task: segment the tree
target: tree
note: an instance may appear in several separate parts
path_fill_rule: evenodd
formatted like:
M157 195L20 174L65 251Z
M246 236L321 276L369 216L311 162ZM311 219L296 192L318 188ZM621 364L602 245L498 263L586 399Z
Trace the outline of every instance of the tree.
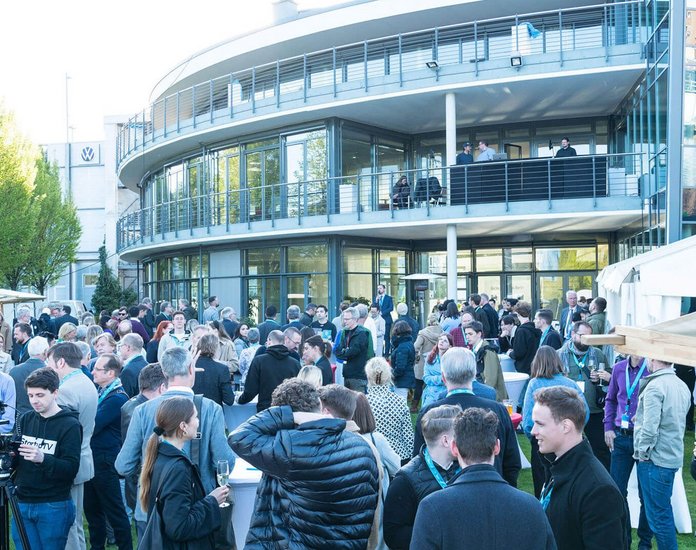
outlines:
M17 130L12 114L0 103L0 198L0 218L2 225L0 232L0 282L15 290L20 286L25 271L26 260L34 244L31 227L35 209L31 199L34 186L36 163L36 150Z
M47 287L57 283L64 271L75 259L82 231L77 211L70 197L63 198L57 165L48 163L41 155L36 162L37 167L33 195L33 204L36 211L33 217L34 226L31 252L27 259L24 281L34 287L39 294L44 294Z
M100 266L98 279L91 303L96 314L105 309L110 312L120 307L123 292L118 280L107 263L107 253L105 245L102 245L99 250L99 256Z

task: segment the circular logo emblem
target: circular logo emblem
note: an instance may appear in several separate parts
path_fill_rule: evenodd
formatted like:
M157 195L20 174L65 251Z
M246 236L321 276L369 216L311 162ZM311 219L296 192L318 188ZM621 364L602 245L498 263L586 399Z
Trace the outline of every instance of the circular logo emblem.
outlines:
M81 151L81 159L86 162L91 162L94 158L94 151L92 147L90 146L85 146Z

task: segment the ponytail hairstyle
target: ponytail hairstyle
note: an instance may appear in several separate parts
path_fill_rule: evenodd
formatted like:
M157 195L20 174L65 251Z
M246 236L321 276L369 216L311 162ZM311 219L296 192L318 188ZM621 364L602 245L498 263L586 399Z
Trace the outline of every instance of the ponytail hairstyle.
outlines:
M153 470L158 454L160 436L172 437L181 436L180 423L189 422L194 415L195 409L193 401L184 397L172 397L162 401L157 410L156 417L156 425L147 443L140 479L141 490L140 495L140 501L143 511L148 511Z
M310 345L310 346L318 348L321 354L328 359L330 359L331 355L332 348L324 341L321 335L315 334L305 340L304 344Z
M370 359L365 366L365 370L367 379L369 385L389 385L392 381L392 369L388 362L382 357L377 357L377 356Z

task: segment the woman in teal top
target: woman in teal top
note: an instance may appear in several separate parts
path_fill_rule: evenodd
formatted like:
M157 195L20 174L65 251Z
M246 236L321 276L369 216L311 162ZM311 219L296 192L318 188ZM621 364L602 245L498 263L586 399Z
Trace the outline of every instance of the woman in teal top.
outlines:
M564 386L576 389L585 403L586 413L585 424L589 419L589 408L583 392L576 382L563 375L563 367L557 352L551 346L545 345L538 349L531 366L531 377L525 395L522 414L523 418L522 423L523 430L530 439L532 448L531 457L532 471L535 494L539 499L545 479L544 467L539 452L537 440L530 434L533 426L532 411L534 404L534 392L541 388L553 386Z
M421 401L421 409L438 400L446 389L442 380L440 361L441 357L453 344L452 336L448 333L442 333L438 338L437 343L433 348L426 360L423 379L425 385Z

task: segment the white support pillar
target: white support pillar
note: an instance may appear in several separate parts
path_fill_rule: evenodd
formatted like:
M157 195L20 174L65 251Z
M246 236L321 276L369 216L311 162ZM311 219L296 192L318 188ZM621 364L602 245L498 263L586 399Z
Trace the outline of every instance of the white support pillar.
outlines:
M457 149L456 107L455 94L452 92L448 92L445 97L446 103L446 110L445 114L446 118L445 122L446 136L446 164L450 166L455 164Z
M450 223L447 227L447 297L456 300L457 298L457 236L456 225Z

